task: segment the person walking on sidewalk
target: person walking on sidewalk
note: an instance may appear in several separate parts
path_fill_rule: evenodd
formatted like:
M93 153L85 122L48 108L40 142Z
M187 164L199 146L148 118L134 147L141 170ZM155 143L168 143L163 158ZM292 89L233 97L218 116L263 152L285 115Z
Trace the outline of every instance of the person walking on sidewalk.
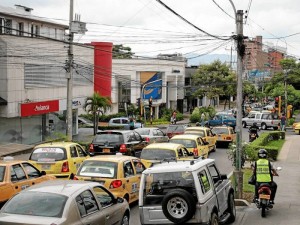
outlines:
M280 118L280 125L281 131L285 131L286 123L286 117L284 113L283 113L281 117Z
M260 149L258 152L258 159L253 166L253 172L256 178L255 191L255 195L254 200L255 202L258 198L258 189L261 183L269 183L270 185L271 190L270 203L274 205L274 201L277 189L277 185L273 180L273 176L278 176L278 174L271 163L267 158L267 151L264 149Z

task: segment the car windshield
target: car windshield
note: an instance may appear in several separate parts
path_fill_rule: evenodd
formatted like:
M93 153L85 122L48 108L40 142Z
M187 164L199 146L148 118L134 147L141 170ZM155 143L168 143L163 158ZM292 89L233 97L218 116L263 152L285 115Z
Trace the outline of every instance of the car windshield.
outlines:
M41 192L23 192L25 193L20 192L20 193L13 197L4 207L2 212L11 214L26 215L34 216L49 217L54 217L61 218L64 210L65 204L68 198L66 196L58 194Z
M169 141L169 142L174 143L181 144L185 146L187 148L196 148L196 142L195 140L181 139L172 139L170 140Z
M116 162L98 161L94 160L96 161L84 161L77 174L77 175L82 176L96 177L109 178L116 178L117 176L117 168L118 164Z
M35 148L30 157L30 160L36 161L47 162L56 161L60 161L66 159L66 153L65 149L61 148L53 147L43 147L39 148Z
M141 135L149 135L150 134L150 130L148 129L135 129L135 131L139 133Z
M229 134L229 132L227 128L213 128L212 132L213 130L213 133L218 134Z
M237 119L231 116L223 116L223 119L226 120L235 120Z
M3 182L4 178L5 171L5 167L4 166L0 166L0 182Z
M140 159L153 160L160 160L168 158L175 158L176 156L176 154L174 150L162 149L143 149L141 153Z
M110 142L108 143L114 142L118 143L123 142L123 138L122 134L114 133L100 133L102 134L97 134L95 137L94 141L97 142L101 143Z
M205 137L205 132L202 130L187 130L186 129L185 134L195 134L200 136L201 137Z

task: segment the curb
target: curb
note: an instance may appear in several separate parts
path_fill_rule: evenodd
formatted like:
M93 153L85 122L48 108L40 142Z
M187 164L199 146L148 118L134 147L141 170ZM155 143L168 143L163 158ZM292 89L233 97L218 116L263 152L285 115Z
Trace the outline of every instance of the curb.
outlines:
M249 207L251 205L247 200L241 199L235 199L235 206L248 206Z

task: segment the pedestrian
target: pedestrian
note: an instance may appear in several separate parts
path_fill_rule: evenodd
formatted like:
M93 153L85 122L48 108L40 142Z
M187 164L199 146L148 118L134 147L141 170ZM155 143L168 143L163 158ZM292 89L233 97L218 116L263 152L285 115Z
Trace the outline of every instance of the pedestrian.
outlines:
M201 126L204 126L205 118L205 116L204 111L201 115Z
M129 124L130 130L134 130L134 121L132 117L130 119L130 123Z
M283 113L280 119L280 123L281 131L285 131L286 123L286 117L284 113Z
M175 109L172 113L171 118L171 122L172 124L176 124L177 118L177 113Z

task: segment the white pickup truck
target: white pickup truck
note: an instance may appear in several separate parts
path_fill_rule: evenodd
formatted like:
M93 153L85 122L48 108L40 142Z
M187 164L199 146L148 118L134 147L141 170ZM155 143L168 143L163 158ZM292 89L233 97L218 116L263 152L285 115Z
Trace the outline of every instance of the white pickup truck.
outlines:
M248 116L242 119L242 125L245 129L248 126L252 126L254 122L255 124L256 122L257 126L261 127L261 129L266 130L269 128L274 128L272 129L276 130L278 129L278 125L280 122L280 121L277 116L275 116L270 112L259 112L257 113L249 114Z

